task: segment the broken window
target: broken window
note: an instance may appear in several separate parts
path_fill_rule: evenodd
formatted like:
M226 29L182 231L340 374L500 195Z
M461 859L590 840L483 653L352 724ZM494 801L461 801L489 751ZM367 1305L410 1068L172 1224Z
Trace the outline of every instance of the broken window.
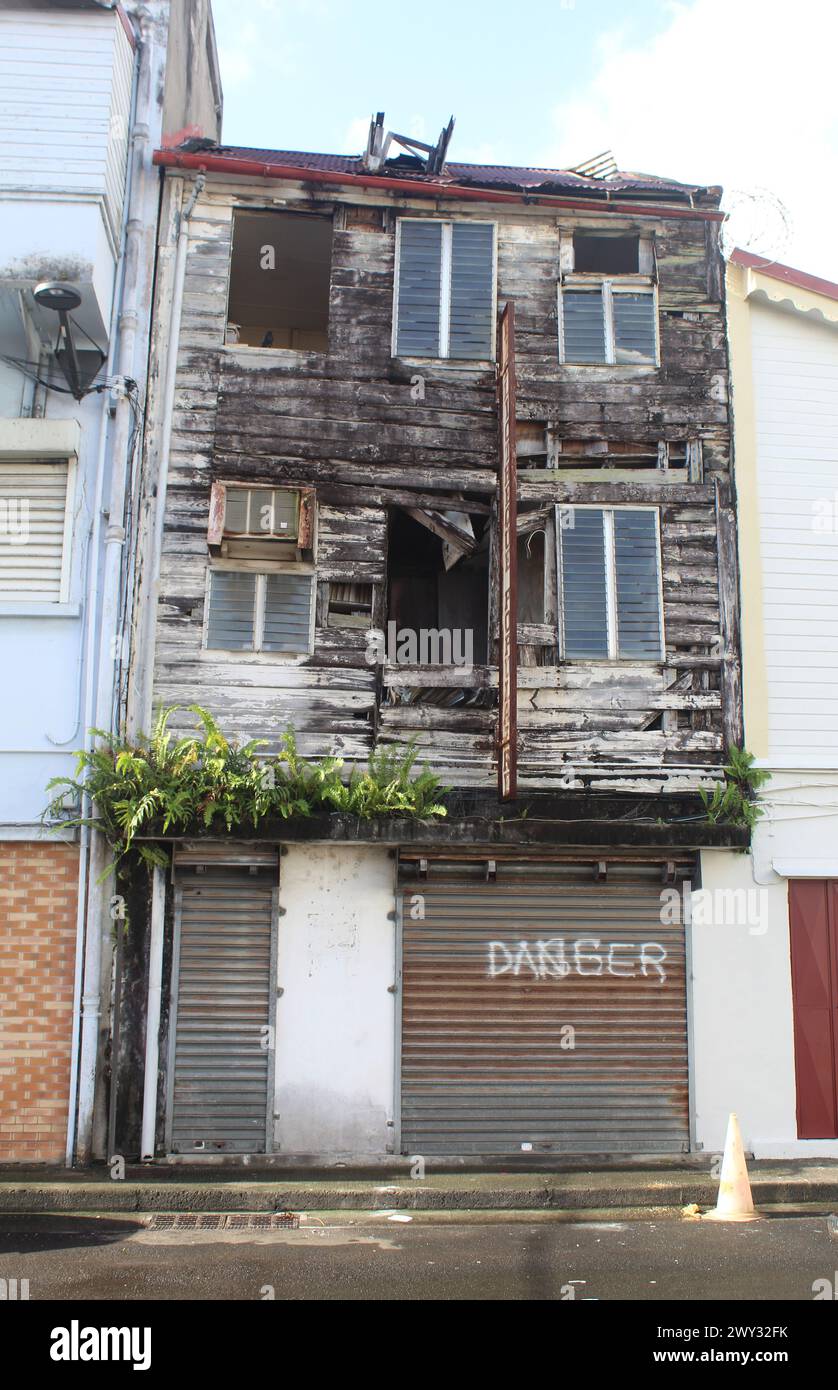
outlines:
M559 290L559 352L562 363L586 365L656 365L658 358L657 307L652 239L638 236L576 233L569 237L564 233L561 242L562 275Z
M527 466L548 467L581 475L593 472L606 473L678 472L691 481L701 482L703 475L703 452L701 439L649 440L628 440L601 438L561 438L560 427L555 425L541 426L542 453L537 439L531 444L525 433L523 449L520 444L522 423L518 422L518 471ZM534 429L528 423L523 428Z
M314 573L287 570L262 573L213 568L209 571L207 607L206 647L210 649L297 654L309 653L312 649Z
M397 356L484 360L494 358L495 314L495 231L492 223L405 218L398 221L397 230L393 352Z
M413 683L399 682L388 687L389 702L453 705L495 702L495 691L472 688L471 667L486 664L488 649L489 536L485 516L473 517L464 512L417 509L395 509L391 512L385 661L388 666L412 666L450 668L444 683L435 684L432 668ZM461 685L455 675L458 667L464 668Z
M332 628L344 628L371 629L373 616L373 587L372 583L339 582L331 581L328 587L328 608L327 625Z
M246 210L235 210L228 306L227 342L266 348L279 348L327 352L332 242L332 218L317 214Z
M604 508L576 506L558 509L559 564L563 654L567 659L616 660L660 660L662 655L662 607L660 585L660 548L657 510L648 508Z

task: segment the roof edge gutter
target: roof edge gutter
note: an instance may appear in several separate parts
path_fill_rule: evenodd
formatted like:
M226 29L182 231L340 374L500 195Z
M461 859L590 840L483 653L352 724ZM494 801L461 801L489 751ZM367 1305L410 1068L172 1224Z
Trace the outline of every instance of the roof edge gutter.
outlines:
M657 205L594 201L590 199L564 198L537 193L497 191L460 185L433 185L371 174L355 174L266 163L262 161L238 159L206 152L190 153L173 150L157 150L154 155L155 165L206 172L228 173L304 183L319 183L342 186L361 187L399 192L404 196L416 196L488 203L512 203L634 215L639 212L659 218L700 220L722 222L727 215L720 211L705 209L664 207Z

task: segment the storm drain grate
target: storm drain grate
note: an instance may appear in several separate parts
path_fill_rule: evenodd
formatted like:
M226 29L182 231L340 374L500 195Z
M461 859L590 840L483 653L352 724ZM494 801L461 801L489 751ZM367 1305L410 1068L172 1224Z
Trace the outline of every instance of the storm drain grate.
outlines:
M220 1214L212 1213L191 1213L153 1214L148 1227L153 1230L229 1230L250 1231L288 1229L298 1229L300 1222L299 1216L290 1212L265 1214L241 1213Z

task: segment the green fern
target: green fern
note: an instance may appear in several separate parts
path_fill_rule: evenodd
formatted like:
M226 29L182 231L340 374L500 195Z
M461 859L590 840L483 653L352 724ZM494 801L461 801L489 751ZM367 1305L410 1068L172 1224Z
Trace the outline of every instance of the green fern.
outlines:
M176 739L168 726L178 707L161 710L151 735L129 743L100 730L93 731L97 741L92 750L78 752L75 777L51 779L46 790L54 792L42 818L71 826L89 825L102 831L119 859L133 849L139 836L224 825L227 831L256 828L263 819L302 817L338 812L366 819L384 815L423 818L445 816L438 777L427 767L415 772L417 753L413 744L405 750L381 750L373 754L365 770L354 767L347 774L339 757L310 762L299 754L293 729L285 732L275 759L264 756L265 740L252 739L241 746L227 738L211 714L198 705L188 707L196 722L196 732ZM167 863L165 853L157 846L141 842L136 846L140 859L148 865ZM91 800L91 815L80 813L86 796ZM68 809L68 796L76 805Z
M723 768L725 781L716 785L711 792L701 788L699 792L709 823L743 826L752 831L765 811L756 798L759 790L770 778L770 773L754 766L754 756L746 750L730 745L727 754L727 762Z

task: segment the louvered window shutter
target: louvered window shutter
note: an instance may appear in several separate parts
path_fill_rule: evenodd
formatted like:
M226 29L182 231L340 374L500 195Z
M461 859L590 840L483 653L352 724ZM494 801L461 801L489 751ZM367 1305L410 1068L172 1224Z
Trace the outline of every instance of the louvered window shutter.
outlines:
M255 601L257 578L255 574L213 570L210 583L209 612L207 626L207 648L238 650L254 650Z
M561 531L562 581L564 624L564 653L567 658L605 659L609 656L607 579L603 511L594 509L573 508L569 518L572 524Z
M612 296L613 304L615 349L616 362L624 364L654 364L656 360L655 304L653 293L630 293L614 292Z
M314 585L312 576L298 573L278 573L267 575L262 650L280 652L307 652L310 646L311 614Z
M571 363L605 363L607 359L604 312L601 289L594 291L565 290L562 295L564 348L564 361Z
M0 461L0 601L61 602L64 561L65 524L69 465L67 461L45 462L21 461Z
M489 359L493 354L494 263L494 227L487 224L454 223L452 227L452 248L449 356L453 358Z
M435 221L405 220L400 223L400 251L398 279L397 355L439 357L440 341L442 224Z
M654 512L625 509L614 511L614 534L617 612L618 656L623 659L654 659L660 657L661 649L657 527Z

